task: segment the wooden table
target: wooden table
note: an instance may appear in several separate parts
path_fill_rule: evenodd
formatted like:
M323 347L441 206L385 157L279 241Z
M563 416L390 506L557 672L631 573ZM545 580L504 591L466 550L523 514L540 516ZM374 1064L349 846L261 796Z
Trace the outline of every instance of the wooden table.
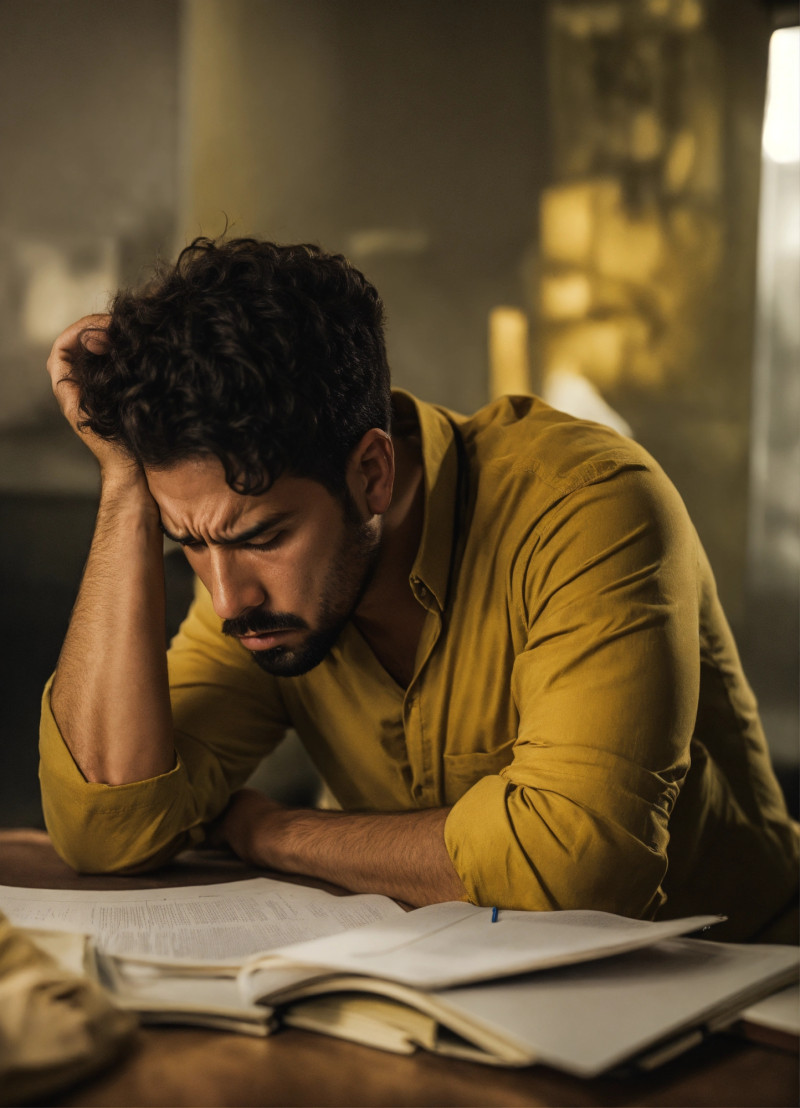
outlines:
M538 1065L517 1071L437 1058L422 1052L407 1058L288 1028L265 1040L221 1032L178 1028L141 1029L131 1052L112 1069L50 1100L49 1104L68 1106L271 1106L275 1105L542 1106L706 1106L792 1108L800 1101L797 1054L721 1035L652 1074L582 1081ZM222 855L187 854L156 873L135 877L78 877L58 859L44 833L33 831L0 831L0 884L34 887L116 889L211 883L263 874Z

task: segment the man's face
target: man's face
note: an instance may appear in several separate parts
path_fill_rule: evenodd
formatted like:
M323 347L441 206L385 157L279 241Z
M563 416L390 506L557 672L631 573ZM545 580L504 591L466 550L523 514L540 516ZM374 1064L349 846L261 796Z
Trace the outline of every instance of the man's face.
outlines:
M376 562L381 537L377 518L360 521L354 501L343 503L314 480L286 475L279 478L265 495L249 496L238 495L226 484L223 469L217 458L191 459L164 470L146 472L150 489L159 507L164 532L183 546L188 561L210 593L216 613L223 621L223 631L239 639L263 669L278 676L298 676L316 666L327 654L363 596Z

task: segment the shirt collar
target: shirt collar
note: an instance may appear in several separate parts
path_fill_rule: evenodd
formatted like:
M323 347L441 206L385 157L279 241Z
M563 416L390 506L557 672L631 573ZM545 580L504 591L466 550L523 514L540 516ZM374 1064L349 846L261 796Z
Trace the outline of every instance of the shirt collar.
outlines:
M423 402L404 390L394 389L393 394L394 409L401 420L413 413L419 423L425 486L425 504L421 539L410 577L411 588L427 608L425 590L432 595L440 611L445 610L456 536L456 513L459 500L459 452L454 425L445 409Z

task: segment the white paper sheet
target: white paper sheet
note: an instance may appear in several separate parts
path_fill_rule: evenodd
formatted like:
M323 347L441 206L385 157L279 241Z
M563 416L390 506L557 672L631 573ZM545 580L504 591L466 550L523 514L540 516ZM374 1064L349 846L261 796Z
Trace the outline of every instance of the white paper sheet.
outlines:
M80 932L94 935L101 950L127 956L233 965L254 954L278 946L332 934L406 914L389 898L375 895L335 896L327 892L266 878L213 885L127 891L86 891L31 889L0 885L0 908L17 926L58 931Z
M650 922L594 911L537 912L500 910L496 924L491 922L492 910L458 902L450 902L422 908L363 928L356 933L342 933L280 949L275 954L294 963L325 967L342 972L378 976L426 990L589 960L643 947L664 939L698 930L719 921L718 916L699 916L676 920ZM261 978L254 967L250 995L258 995L259 988L269 981L269 956L265 961L266 976Z

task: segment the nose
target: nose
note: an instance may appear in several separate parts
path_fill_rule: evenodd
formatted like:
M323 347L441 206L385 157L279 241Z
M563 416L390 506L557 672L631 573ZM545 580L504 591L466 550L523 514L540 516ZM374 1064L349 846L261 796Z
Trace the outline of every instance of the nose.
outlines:
M245 559L238 555L237 550L222 548L211 548L211 570L210 591L215 612L223 620L234 619L253 608L263 606L267 599L267 591Z

